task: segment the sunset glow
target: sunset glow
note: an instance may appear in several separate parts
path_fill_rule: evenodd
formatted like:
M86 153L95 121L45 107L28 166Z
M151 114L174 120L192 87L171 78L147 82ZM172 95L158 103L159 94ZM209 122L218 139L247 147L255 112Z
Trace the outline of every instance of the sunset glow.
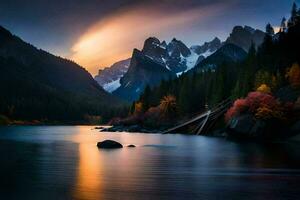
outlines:
M133 10L120 13L101 20L88 29L75 43L72 48L72 54L71 58L89 70L93 74L97 73L98 69L110 65L119 60L129 58L132 52L133 48L141 48L146 37L155 36L161 38L168 38L169 31L176 30L179 32L183 32L188 29L191 24L196 21L206 20L209 16L214 15L224 10L226 6L222 4L217 5L193 9L183 12L174 12L166 14L161 10L148 9L142 8L136 8Z

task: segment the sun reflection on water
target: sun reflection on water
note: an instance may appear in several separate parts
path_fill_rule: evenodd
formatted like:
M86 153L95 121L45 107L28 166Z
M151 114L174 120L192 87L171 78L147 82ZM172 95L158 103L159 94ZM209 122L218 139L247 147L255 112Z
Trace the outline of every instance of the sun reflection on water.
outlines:
M74 198L79 199L86 199L84 200L93 199L102 199L101 190L102 192L102 186L103 186L100 173L101 169L99 153L95 147L88 144L80 144L79 147L79 163L78 167L77 180L75 188Z

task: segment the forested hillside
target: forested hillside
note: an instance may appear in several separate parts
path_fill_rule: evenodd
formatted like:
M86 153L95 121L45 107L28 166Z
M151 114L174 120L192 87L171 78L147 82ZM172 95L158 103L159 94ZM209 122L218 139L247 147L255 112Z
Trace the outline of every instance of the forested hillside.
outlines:
M52 55L25 42L2 27L0 27L0 88L1 92L0 101L0 114L11 120L25 120L27 121L34 120L46 122L60 121L58 122L87 121L97 119L98 122L101 119L110 118L112 110L122 105L121 101L104 91L84 68L71 61Z

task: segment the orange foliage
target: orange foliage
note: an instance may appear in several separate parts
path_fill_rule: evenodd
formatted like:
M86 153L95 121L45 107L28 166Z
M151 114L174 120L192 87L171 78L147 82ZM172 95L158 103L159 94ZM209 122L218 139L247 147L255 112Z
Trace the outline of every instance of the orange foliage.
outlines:
M176 112L177 108L176 97L172 95L166 95L168 96L164 96L160 102L160 105L159 106L163 115L175 114L174 113Z
M264 84L263 84L261 85L257 88L258 93L259 92L266 93L271 93L271 89L268 85Z
M136 102L135 105L134 114L138 114L142 113L143 108L143 104L140 102Z
M288 79L292 87L297 88L299 88L300 86L300 69L299 64L293 64L291 68L288 69L286 76Z
M274 118L278 119L282 119L282 120L284 119L284 115L283 111L279 106L274 109L273 107L273 109L267 105L262 105L262 106L258 108L255 114L255 117L259 119L262 119L266 120Z

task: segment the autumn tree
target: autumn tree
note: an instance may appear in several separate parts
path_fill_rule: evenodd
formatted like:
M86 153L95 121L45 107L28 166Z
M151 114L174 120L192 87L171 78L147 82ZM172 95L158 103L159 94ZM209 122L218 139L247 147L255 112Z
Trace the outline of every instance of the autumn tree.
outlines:
M159 107L160 107L162 115L165 117L169 118L174 117L177 111L177 108L176 97L172 95L168 95L166 96L165 96L161 99Z
M134 114L141 114L143 111L143 106L142 102L136 102L135 105Z
M268 85L264 84L263 84L257 88L258 93L259 92L266 93L271 93L271 89Z
M286 76L288 79L288 80L292 87L296 88L300 88L300 69L299 64L295 63L296 64L293 64L291 68L288 69Z

